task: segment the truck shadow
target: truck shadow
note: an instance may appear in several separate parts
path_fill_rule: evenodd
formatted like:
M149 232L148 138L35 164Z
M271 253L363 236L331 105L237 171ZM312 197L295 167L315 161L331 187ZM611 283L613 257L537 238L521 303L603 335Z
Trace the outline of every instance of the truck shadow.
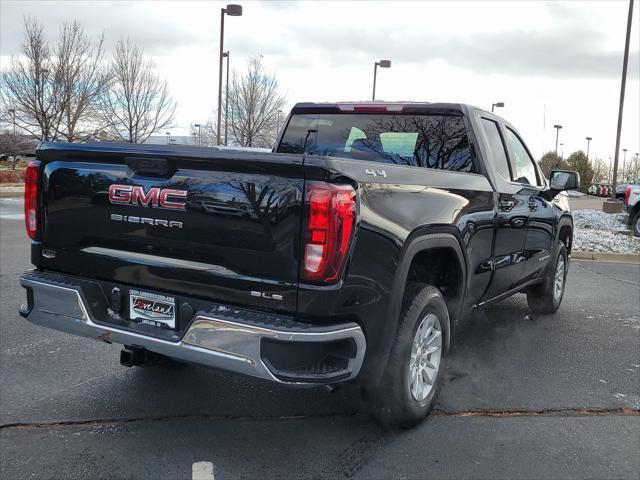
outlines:
M324 388L292 388L260 380L186 364L165 365L128 369L113 379L108 391L97 397L108 399L112 406L119 404L118 410L134 412L133 416L147 417L150 411L155 416L191 416L262 419L302 416L306 417L367 415L367 411L361 400L359 387L351 384L344 385L332 392ZM532 319L524 299L517 297L482 311L475 312L460 321L453 339L440 403L436 408L446 410L470 407L468 400L477 397L490 398L492 391L483 391L483 381L489 389L495 382L505 381L505 375L519 375L514 369L531 344L535 344L544 327Z

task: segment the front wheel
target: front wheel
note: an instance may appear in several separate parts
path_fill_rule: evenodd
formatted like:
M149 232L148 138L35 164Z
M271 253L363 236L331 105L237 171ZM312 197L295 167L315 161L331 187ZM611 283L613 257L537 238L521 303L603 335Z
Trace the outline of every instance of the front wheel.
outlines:
M638 211L634 216L631 221L631 227L633 235L637 237L640 237L640 211Z
M400 426L406 428L417 424L432 410L438 396L445 366L447 341L449 336L449 317L447 307L441 293L437 288L423 284L415 284L410 286L404 300L396 338L380 385L372 389L365 389L373 414L384 426L391 428Z
M534 313L549 314L556 312L560 306L564 293L568 268L568 257L567 250L564 244L560 242L554 262L549 266L543 282L530 288L527 293L527 297L528 305Z

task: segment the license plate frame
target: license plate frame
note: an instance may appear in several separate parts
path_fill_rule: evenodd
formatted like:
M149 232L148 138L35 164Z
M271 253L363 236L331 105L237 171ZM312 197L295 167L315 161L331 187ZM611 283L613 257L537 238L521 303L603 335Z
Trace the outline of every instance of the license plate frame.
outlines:
M134 289L129 289L129 317L131 321L150 325L155 327L174 330L176 329L176 318L177 302L175 297Z

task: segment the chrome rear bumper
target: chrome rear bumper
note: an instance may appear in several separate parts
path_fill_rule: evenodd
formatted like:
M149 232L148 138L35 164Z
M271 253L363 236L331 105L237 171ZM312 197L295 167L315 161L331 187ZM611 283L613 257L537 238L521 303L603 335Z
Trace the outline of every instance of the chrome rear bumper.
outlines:
M97 322L90 313L89 302L81 286L76 286L71 282L60 282L53 280L46 273L30 272L21 276L21 285L27 289L29 303L21 307L20 314L32 323L64 332L112 343L137 346L162 355L189 362L257 377L280 383L305 384L337 383L350 380L358 375L364 358L366 343L361 327L354 323L318 327L293 321L274 325L264 322L244 322L229 318L230 309L219 305L210 312L198 311L183 337L176 342L145 335ZM265 342L285 348L289 345L304 346L335 345L341 342L349 344L349 354L341 360L338 371L323 365L314 370L314 365L300 365L292 369L277 368L264 356Z

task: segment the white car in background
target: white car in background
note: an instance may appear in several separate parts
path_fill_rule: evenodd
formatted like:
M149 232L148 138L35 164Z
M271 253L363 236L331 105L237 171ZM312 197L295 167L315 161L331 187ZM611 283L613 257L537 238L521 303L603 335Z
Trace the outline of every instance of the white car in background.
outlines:
M640 237L640 185L629 185L626 190L624 202L625 208L629 215L629 223L634 236Z

